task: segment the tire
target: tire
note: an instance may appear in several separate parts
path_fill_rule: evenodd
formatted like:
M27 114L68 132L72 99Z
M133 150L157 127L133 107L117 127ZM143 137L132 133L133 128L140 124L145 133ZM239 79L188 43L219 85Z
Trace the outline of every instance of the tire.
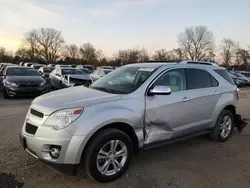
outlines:
M58 87L58 89L62 89L63 87L62 82L60 80Z
M3 95L4 100L5 99L9 98L8 94L4 88L3 89L2 91Z
M230 137L233 131L234 125L234 117L231 111L227 110L223 110L219 116L216 122L215 126L213 130L210 134L210 136L213 140L221 142L227 141ZM223 121L226 121L226 123L229 117L231 124L232 125L229 125L230 123L227 125L223 125L224 127L226 126L227 128L223 128L221 124L223 124ZM223 135L223 130L221 129L224 129L224 133Z
M86 173L89 177L96 181L101 182L109 182L114 180L122 176L129 166L130 165L133 152L133 145L128 135L121 131L117 129L106 129L98 133L94 137L90 142L87 148L84 153L83 162L83 166ZM106 159L101 159L97 160L98 155L101 150L106 152L110 149L111 141L114 143L118 143L116 148L117 154L124 146L127 150L127 157L121 156L116 159L113 155L113 160L108 158ZM122 167L117 171L115 170L112 162L116 163L114 161L118 162ZM104 169L102 174L98 168L105 167L104 163L109 163L106 174ZM118 165L115 166L119 168ZM111 171L112 169L113 167L113 171ZM100 155L103 156L105 155Z

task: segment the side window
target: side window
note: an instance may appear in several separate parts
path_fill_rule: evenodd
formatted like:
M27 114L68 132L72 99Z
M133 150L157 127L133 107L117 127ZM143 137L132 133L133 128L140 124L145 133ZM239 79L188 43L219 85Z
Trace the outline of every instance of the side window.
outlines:
M219 82L211 75L210 76L212 87L216 87L219 86Z
M214 71L227 81L233 85L235 85L234 81L230 75L229 75L227 71L222 69L217 69L219 70L214 70Z
M186 90L186 84L185 73L184 69L176 69L168 71L159 77L154 84L154 86L158 85L163 86L168 86L170 87L172 92L181 91Z
M199 69L186 69L187 83L187 88L188 90L195 89L205 88L212 87L211 78L210 74L207 71Z

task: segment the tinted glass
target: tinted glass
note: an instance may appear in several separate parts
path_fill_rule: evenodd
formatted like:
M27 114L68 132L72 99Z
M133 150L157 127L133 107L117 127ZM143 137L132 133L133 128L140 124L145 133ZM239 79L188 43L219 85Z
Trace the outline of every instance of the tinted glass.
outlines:
M62 69L62 73L63 75L68 74L87 74L85 72L79 69Z
M216 87L220 84L219 83L212 75L210 75L212 87Z
M232 78L231 78L226 70L213 70L226 80L233 85L235 85L235 84Z
M38 72L35 69L31 68L8 68L6 72L6 75L9 76L40 76Z
M45 73L49 73L53 71L55 69L51 67L44 67L43 70Z
M111 70L104 70L105 74L108 74L113 71Z
M198 69L186 69L187 83L187 87L189 90L192 89L207 88L212 86L211 83L210 75L207 71Z
M175 70L171 70L165 73L157 79L157 80L154 84L154 86L159 85L164 86L168 86L170 87L172 92L180 91L185 90L186 90L186 84L185 73L184 69L173 69Z

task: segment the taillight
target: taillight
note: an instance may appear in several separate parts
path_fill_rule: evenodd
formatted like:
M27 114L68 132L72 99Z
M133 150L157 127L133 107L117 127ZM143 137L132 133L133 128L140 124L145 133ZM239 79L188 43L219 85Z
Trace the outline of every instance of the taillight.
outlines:
M235 91L235 94L238 101L239 99L239 91L238 87Z

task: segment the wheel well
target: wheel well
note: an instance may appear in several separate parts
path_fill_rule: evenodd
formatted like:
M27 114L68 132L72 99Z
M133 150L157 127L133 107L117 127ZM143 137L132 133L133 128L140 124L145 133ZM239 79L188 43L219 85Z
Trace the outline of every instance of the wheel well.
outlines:
M229 105L225 107L224 110L228 110L233 113L234 118L236 115L236 111L235 106L231 105Z
M97 134L101 131L108 128L112 128L117 129L124 132L125 133L129 136L133 144L133 149L135 154L136 153L139 151L139 142L137 137L132 126L128 124L119 122L115 122L117 123L112 123L105 126L100 129L94 133L88 141L82 153L82 157L84 153L88 147L89 143L91 143L91 142L94 138L96 134Z

